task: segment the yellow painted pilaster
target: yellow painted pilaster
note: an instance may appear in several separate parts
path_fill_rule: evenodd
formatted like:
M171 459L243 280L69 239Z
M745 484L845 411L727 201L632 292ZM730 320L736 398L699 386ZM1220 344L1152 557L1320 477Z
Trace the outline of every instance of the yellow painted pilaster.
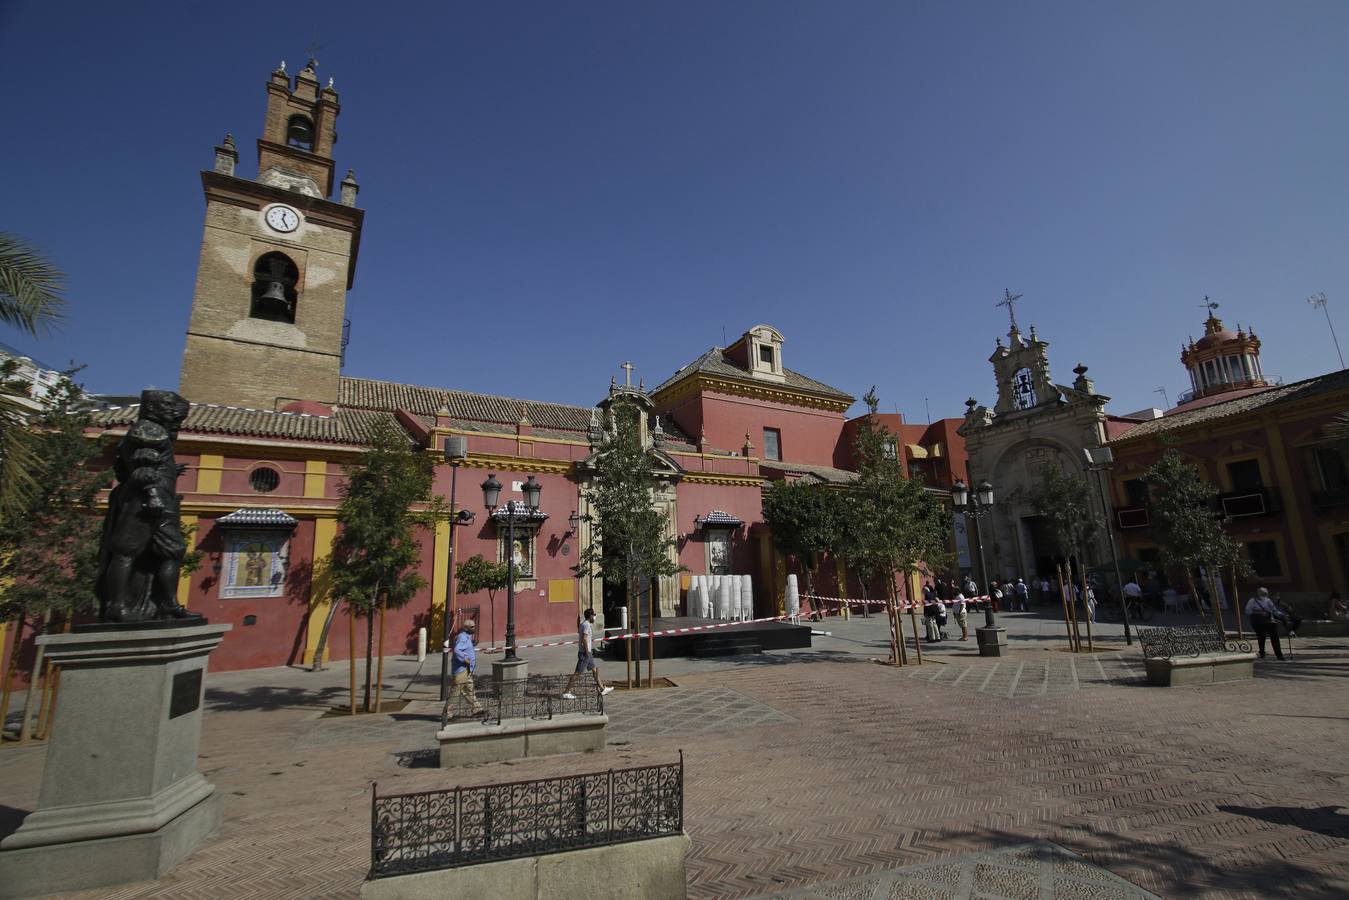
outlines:
M219 493L221 485L221 477L223 469L223 456L216 454L201 454L199 458L197 482L197 492L213 494Z
M304 497L309 498L321 498L325 496L327 465L326 461L320 460L307 460L304 484Z
M452 525L447 521L438 521L434 532L433 569L431 595L431 614L428 629L428 649L437 652L441 651L444 626L445 604L449 573L449 548Z
M176 600L182 606L187 608L191 583L191 575L186 572L180 572L180 579L177 587ZM183 530L185 535L190 534L188 551L195 549L197 538L194 528L198 523L198 517L194 515L185 515L180 517Z
M336 520L331 518L315 519L315 530L313 560L313 573L310 592L310 610L306 635L306 644L303 660L306 665L314 662L314 651L332 602L330 595L331 577L328 567L331 557L333 540L336 534ZM330 657L330 648L325 645L323 661L327 662Z
M1308 545L1309 539L1303 519L1300 504L1286 501L1284 510L1289 526L1299 569L1299 584L1306 590L1314 589L1315 577ZM1266 426L1270 454L1283 498L1295 498L1292 478L1282 434L1276 423Z

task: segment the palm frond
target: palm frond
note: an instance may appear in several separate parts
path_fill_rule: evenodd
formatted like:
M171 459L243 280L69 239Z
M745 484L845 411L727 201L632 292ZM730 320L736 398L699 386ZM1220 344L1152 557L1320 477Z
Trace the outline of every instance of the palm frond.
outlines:
M47 332L61 321L64 307L64 275L33 248L12 234L0 232L0 321L35 335Z

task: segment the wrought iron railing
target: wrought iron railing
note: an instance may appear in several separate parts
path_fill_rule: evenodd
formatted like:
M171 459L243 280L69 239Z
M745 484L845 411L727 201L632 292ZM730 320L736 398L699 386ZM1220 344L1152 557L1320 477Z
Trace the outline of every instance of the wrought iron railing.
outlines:
M1136 630L1145 658L1155 659L1187 656L1196 658L1202 654L1251 653L1251 643L1245 639L1229 640L1214 624L1196 625L1197 626L1140 627Z
M370 877L375 878L553 853L681 834L683 827L683 751L677 763L629 768L588 774L406 794L379 796L375 785L372 796Z
M462 692L453 692L442 713L442 726L451 720L458 721L478 720L499 723L505 719L519 718L550 719L557 714L572 713L599 715L604 713L603 697L596 688L592 676L586 674L577 676L573 691L574 699L564 698L569 675L531 675L523 685L518 682L497 682L489 675L475 676L475 695L484 712L474 715L472 706Z

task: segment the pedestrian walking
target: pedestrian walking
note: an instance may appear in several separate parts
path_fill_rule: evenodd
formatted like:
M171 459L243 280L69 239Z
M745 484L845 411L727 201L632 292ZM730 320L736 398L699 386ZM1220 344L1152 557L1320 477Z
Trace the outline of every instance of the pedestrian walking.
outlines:
M1017 605L1020 611L1025 612L1029 611L1029 589L1022 578L1018 578L1014 587L1014 591Z
M1258 588L1256 595L1249 600L1245 610L1248 621L1257 638L1259 658L1264 658L1266 654L1266 642L1267 638L1272 644L1276 658L1283 660L1283 655L1278 634L1278 622L1285 621L1284 613L1279 609L1271 598L1268 590L1263 586Z
M563 695L563 699L576 700L576 696L571 692L577 677L588 672L592 674L597 689L601 696L609 694L614 688L603 684L593 656L593 626L595 615L593 608L586 608L583 617L578 619L578 658L574 672L569 677Z
M940 633L937 622L938 612L938 602L934 595L929 603L925 603L923 612L924 618L925 638L928 643L935 642L940 640Z
M465 619L462 623L454 645L451 663L452 687L447 701L445 719L446 723L454 718L453 711L457 697L462 694L471 706L473 716L483 715L484 710L476 698L474 675L476 668L475 634L476 626L473 619Z
M1004 596L1003 590L995 579L991 584L989 592L991 606L994 612L1001 612L1001 602Z

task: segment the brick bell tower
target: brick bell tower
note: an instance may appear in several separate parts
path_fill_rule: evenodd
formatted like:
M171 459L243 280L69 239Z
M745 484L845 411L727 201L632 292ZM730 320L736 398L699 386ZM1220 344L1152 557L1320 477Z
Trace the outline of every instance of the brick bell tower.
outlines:
M337 399L344 340L346 292L352 287L364 213L355 206L358 186L350 169L340 184L339 200L330 200L334 185L333 149L340 105L331 80L321 88L312 58L291 82L284 63L269 76L263 136L258 140L258 175L253 181L235 174L238 152L230 135L215 150L214 170L200 173L206 201L205 227L178 391L192 402L277 410L298 399L332 405Z

